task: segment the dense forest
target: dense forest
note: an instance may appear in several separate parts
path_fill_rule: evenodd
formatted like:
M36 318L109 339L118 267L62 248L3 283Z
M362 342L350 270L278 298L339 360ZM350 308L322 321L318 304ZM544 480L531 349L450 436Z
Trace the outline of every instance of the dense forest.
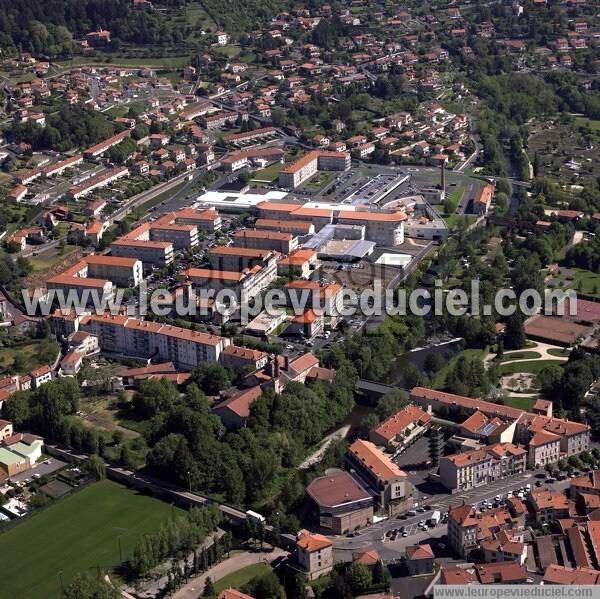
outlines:
M22 52L31 52L39 56L54 58L70 56L74 50L74 39L82 39L86 33L102 28L110 30L112 35L111 49L118 49L121 43L140 45L162 46L184 42L186 38L186 25L167 19L162 11L136 9L130 0L19 0L0 0L0 48L4 56L10 56ZM215 23L231 33L249 32L255 28L257 21L266 21L280 9L283 3L278 0L206 0L200 4ZM183 0L154 0L157 7L181 7L188 3Z
M42 127L31 122L13 124L4 131L9 140L16 143L25 142L31 144L33 150L38 151L51 149L64 152L77 147L84 147L94 144L107 138L114 134L115 128L113 124L104 114L80 105L63 105L58 112L48 116L46 126Z
M73 38L81 38L87 33L101 28L110 30L114 39L135 44L155 44L162 45L169 41L178 41L171 38L174 34L159 12L136 10L130 0L21 0L17 3L12 0L0 0L0 47L5 55L10 55L22 50L51 57L66 56L73 52Z

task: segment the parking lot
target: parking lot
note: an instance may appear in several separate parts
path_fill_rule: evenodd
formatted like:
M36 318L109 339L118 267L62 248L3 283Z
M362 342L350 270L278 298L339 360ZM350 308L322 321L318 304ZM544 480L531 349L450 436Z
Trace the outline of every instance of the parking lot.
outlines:
M32 469L17 475L11 476L11 481L16 482L31 481L31 480L56 471L67 465L67 463L56 458L49 458L42 462L35 464Z

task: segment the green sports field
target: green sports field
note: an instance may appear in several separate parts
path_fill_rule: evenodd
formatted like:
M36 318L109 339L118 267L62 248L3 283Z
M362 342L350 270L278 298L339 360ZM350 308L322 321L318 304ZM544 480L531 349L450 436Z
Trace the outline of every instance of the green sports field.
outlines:
M91 485L16 525L0 535L0 579L2 583L1 596L17 599L48 599L60 596L60 576L67 585L75 574L99 567L105 572L119 564L119 551L118 536L121 535L121 544L124 561L129 556L137 540L144 534L154 532L175 513L181 511L168 504L156 499L142 495L110 481L104 480Z

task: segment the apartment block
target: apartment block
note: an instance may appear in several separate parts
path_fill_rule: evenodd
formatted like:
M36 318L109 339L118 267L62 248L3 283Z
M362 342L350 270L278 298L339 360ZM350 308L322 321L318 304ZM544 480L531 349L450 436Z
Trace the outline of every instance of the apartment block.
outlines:
M432 417L417 406L410 405L394 414L382 422L369 433L369 439L376 445L383 446L391 452L395 452L406 447L426 432Z
M397 211L393 212L387 212L361 211L357 210L355 211L340 211L337 219L337 223L353 225L365 226L365 238L379 245L392 247L404 243L404 226L407 216L404 212Z
M498 479L524 472L527 466L527 450L509 443L505 443L440 458L439 470L441 483L448 489L454 492L466 491L476 487L484 486Z
M111 255L119 257L125 257L138 258L145 265L155 265L159 267L165 267L172 263L174 259L174 250L172 242L155 241L120 238L115 241L111 244Z
M528 467L532 469L540 468L550 464L557 463L560 459L560 450L561 438L553 433L541 431L534 434L530 439L528 445Z
M104 294L106 298L112 296L115 286L127 288L136 286L141 282L143 275L142 262L134 258L128 258L98 255L89 255L62 273L49 278L46 282L47 289L61 290L65 293L76 291L81 302L86 294L91 305L92 300L89 296L89 291L96 291L100 298Z
M129 176L129 168L122 166L108 169L95 176L69 188L66 195L71 199L76 200L90 193L94 190L102 187L106 187L118 179Z
M298 244L297 238L293 234L277 231L254 229L246 229L235 232L232 236L234 247L241 248L271 250L276 251L282 254L289 254L297 248Z
M318 255L316 251L311 249L305 249L301 248L294 251L287 256L279 260L278 265L278 275L293 278L297 277L306 279L310 278L311 274L319 267L320 263L318 259Z
M206 233L213 233L219 230L222 224L220 215L213 209L202 210L186 209L177 211L165 214L155 221L144 223L116 241L111 247L112 253L117 256L135 256L137 250L146 247L146 251L140 251L139 256L144 263L162 266L170 264L173 260L174 250L191 249L199 244L199 231Z
M552 522L556 520L571 517L576 514L574 502L570 501L564 493L551 491L542 488L540 489L533 489L530 493L528 498L536 517L536 519L543 523Z
M201 363L218 361L222 351L231 343L227 338L174 326L131 318L123 315L107 315L88 315L81 320L80 328L97 336L102 351L143 358L153 358L167 362L172 362L180 370L191 371Z
M242 271L225 271L214 269L206 269L192 268L182 272L182 276L186 277L190 280L194 287L212 290L215 294L224 289L231 289L239 302L243 303L263 290L276 279L276 261L274 259L264 267L258 265Z
M453 411L465 411L471 414L478 411L491 418L497 417L508 423L515 423L515 429L513 442L527 446L536 433L542 431L556 435L560 437L560 449L561 457L570 457L590 448L590 425L568 420L531 413L521 409L482 400L422 387L415 387L410 391L411 400L425 410L431 409L435 412L441 409Z
M290 233L294 235L313 235L316 229L311 221L297 221L281 220L269 218L260 218L256 220L255 225L256 229L263 230L272 230L284 233Z
M319 170L340 171L344 171L349 169L351 164L350 154L343 152L322 151L316 150L307 153L303 156L291 164L280 171L279 178L279 184L280 186L294 189L315 175Z
M101 142L92 146L83 152L83 157L86 159L93 159L98 157L112 147L120 143L131 135L131 130L125 130Z
M350 446L346 454L346 465L356 476L358 481L376 497L378 509L390 516L394 515L412 505L417 497L417 491L404 472L371 442L359 439Z
M218 246L209 250L208 256L211 266L217 270L234 271L238 272L258 266L271 268L276 270L276 258L275 254L272 250L254 249L235 247Z
M479 547L481 540L492 537L504 530L513 530L521 528L518 521L514 519L506 509L498 508L485 512L477 512L473 506L467 504L449 509L448 526L448 538L449 544L461 557L466 558L471 551Z
M87 265L87 276L94 278L101 278L110 280L115 286L127 288L138 286L143 278L142 262L135 258L120 257L99 255L90 255L83 260Z
M284 290L288 302L288 306L295 307L301 307L304 311L310 308L316 314L324 317L324 325L330 328L335 328L341 319L341 314L344 306L343 287L336 283L331 283L326 285L322 285L317 281L300 279L291 281L285 285Z

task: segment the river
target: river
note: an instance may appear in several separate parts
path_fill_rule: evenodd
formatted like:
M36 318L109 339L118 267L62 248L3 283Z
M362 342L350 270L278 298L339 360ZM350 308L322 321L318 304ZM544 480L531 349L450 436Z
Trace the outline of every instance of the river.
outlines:
M447 361L462 350L463 346L462 339L453 339L446 342L424 347L416 348L399 356L388 380L381 382L392 385L402 382L402 372L407 363L411 363L424 372L424 365L426 358L430 355L437 354L442 356L446 362ZM341 423L336 426L334 430L350 425L349 438L353 438L353 434L363 418L373 410L373 406L357 403L350 413Z

